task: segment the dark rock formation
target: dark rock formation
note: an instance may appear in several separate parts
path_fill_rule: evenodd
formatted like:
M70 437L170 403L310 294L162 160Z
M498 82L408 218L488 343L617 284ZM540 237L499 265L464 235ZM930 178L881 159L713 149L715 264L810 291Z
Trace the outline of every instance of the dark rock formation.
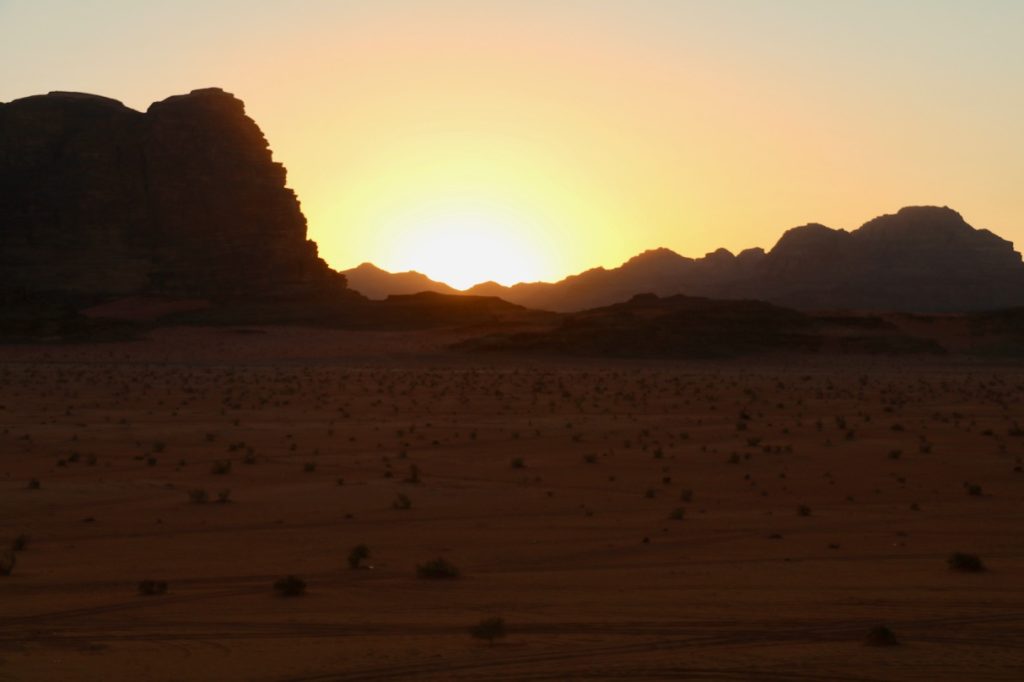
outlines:
M646 252L613 269L596 268L555 283L524 283L507 288L491 283L471 288L466 293L498 296L527 307L558 311L577 311L627 300L634 294L650 292L663 296L679 294L729 299L755 299L803 309L856 309L921 312L970 312L1024 305L1024 264L1011 243L986 230L974 229L950 208L909 207L871 221L852 233L812 224L788 230L769 253L751 248L735 256L722 248L699 259L685 258L664 248Z
M942 207L907 207L892 215L882 216L849 233L816 225L789 230L755 271L755 279L742 288L744 295L761 294L767 299L803 308L850 308L928 312L961 312L996 309L1024 303L1024 264L1011 243L986 230L973 229L956 211Z
M255 122L245 115L243 102L219 89L205 89L155 103L143 114L112 100L92 95L56 92L0 104L0 293L53 294L84 300L138 294L216 298L310 296L345 290L345 279L318 258L316 244L306 238L306 223L294 193L285 186L285 169L273 160L266 141Z

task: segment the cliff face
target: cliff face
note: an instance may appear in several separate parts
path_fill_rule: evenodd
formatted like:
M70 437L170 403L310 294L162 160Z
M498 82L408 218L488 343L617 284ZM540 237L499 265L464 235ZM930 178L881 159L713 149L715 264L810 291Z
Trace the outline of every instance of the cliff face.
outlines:
M110 99L74 93L51 93L0 104L0 290L90 295L152 294L217 298L315 295L345 289L345 279L318 258L315 243L306 239L306 223L294 193L285 186L285 169L273 160L267 142L238 99L218 89L206 89L155 103L143 114Z

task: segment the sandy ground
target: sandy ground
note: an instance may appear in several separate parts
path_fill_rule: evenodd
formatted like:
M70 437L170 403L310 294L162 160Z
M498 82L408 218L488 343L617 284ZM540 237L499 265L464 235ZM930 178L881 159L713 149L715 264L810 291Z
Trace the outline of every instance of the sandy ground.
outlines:
M386 679L992 680L1024 680L1024 436L1024 367L951 360L771 359L730 363L572 362L447 354L453 334L377 334L288 329L242 330L169 329L143 342L103 345L0 348L0 549L22 533L29 539L10 576L0 577L0 680L381 680ZM468 627L493 614L505 617L509 635L491 645L468 636ZM463 572L455 581L418 579L416 565L444 556ZM951 551L977 553L989 570L966 574L946 567ZM866 647L864 635L879 623L892 628L901 646ZM307 580L306 595L277 596L272 583L288 573ZM145 579L168 581L167 594L142 597L136 586ZM349 569L346 557L361 542L371 550L363 569ZM211 502L190 502L192 490L206 490ZM213 473L217 461L231 460L229 473ZM393 508L403 494L411 508Z

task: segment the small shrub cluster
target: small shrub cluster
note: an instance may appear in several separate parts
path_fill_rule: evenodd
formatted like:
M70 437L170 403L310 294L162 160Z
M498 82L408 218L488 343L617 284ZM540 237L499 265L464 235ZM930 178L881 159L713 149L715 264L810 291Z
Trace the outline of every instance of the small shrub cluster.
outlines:
M275 581L273 585L274 589L279 595L289 597L300 596L304 594L306 590L306 582L300 578L294 575L288 575Z
M869 630L865 638L865 644L871 646L879 646L879 647L899 645L899 641L892 630L886 626L882 625L878 625Z
M140 595L147 596L153 596L165 594L167 591L168 585L166 581L158 580L143 580L138 583L137 589Z
M948 557L947 562L948 566L953 570L963 572L971 572L973 573L982 572L986 570L983 562L979 556L972 554L961 552L954 552Z
M367 545L363 544L359 544L351 550L348 556L348 564L351 569L359 569L361 566L361 562L370 557L370 551Z
M496 616L483 619L477 624L470 628L470 633L472 637L479 639L486 640L489 645L493 645L494 640L500 638L507 636L506 624L503 618Z
M232 461L228 459L229 460L215 460L211 466L211 473L217 475L225 475L231 472L232 466Z
M14 551L10 550L0 552L0 576L8 576L12 573L16 563L16 556Z
M422 564L417 565L416 572L418 577L424 579L454 579L460 577L460 571L451 563L445 559L440 557Z

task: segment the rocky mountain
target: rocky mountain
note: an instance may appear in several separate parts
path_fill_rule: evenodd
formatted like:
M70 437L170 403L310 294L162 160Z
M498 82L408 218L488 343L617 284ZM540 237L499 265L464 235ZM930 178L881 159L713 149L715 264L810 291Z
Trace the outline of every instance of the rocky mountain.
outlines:
M392 295L402 295L430 292L456 295L462 292L443 283L432 280L425 275L414 271L391 273L381 269L370 263L364 263L354 268L343 271L350 288L371 299L384 299Z
M306 222L295 194L287 188L285 167L275 162L262 132L235 96L216 88L195 91L152 104L144 114L109 98L77 93L55 92L0 104L0 295L10 296L49 294L85 299L140 294L212 298L314 296L345 293L345 279L318 258L316 244L306 238Z
M578 311L624 301L639 293L653 293L664 297L679 294L727 299L756 299L801 309L860 309L921 312L967 312L1024 305L1024 264L1010 241L968 225L958 213L946 207L907 207L892 215L881 216L851 232L810 224L788 230L768 253L756 247L735 255L722 248L699 259L687 258L663 248L644 252L615 269L595 268L554 283L525 283L507 287L491 282L471 287L466 294L497 296L530 308L564 312ZM378 292L387 293L386 279L378 277Z

